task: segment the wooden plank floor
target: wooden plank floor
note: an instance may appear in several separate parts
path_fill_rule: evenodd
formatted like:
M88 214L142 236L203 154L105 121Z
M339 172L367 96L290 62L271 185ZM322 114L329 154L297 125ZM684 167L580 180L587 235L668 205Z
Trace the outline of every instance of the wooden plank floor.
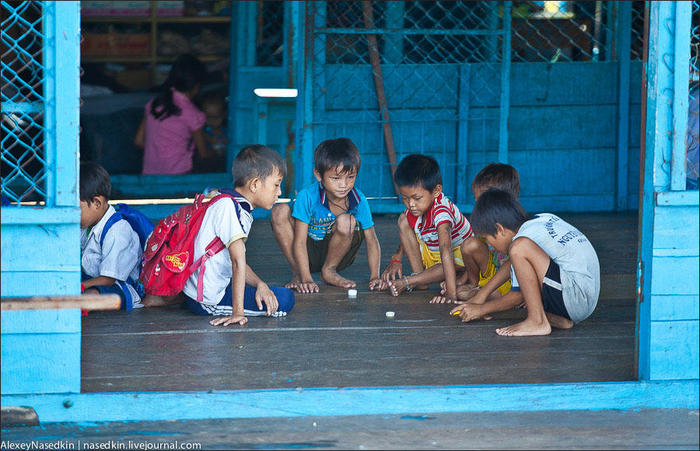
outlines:
M360 282L358 299L348 299L344 290L322 285L320 294L297 295L296 306L289 316L280 319L252 318L245 327L217 328L209 325L207 317L194 316L181 307L143 309L130 312L91 312L83 321L82 364L82 392L106 392L178 390L215 390L317 387L408 386L634 380L635 274L637 215L633 213L561 214L586 234L598 252L601 265L601 296L595 314L569 331L556 330L548 337L513 338L496 336L495 329L523 318L525 310L517 309L495 315L493 320L464 324L448 316L450 306L427 303L435 290L414 292L395 298L385 293L370 293L366 288L368 276L365 247L352 267L342 273ZM247 244L249 264L268 283L283 284L292 276L270 230L269 220L257 220ZM385 265L398 242L395 231L396 214L375 217ZM397 312L394 320L385 317L388 310Z

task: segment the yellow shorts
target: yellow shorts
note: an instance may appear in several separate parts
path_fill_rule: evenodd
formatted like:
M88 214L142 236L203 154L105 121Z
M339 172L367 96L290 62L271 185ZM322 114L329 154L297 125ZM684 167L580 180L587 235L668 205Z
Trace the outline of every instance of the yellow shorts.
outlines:
M497 270L494 261L496 259L496 255L489 250L489 259L487 268L485 273L480 273L479 278L478 287L482 287L496 274ZM502 296L509 292L511 288L511 283L509 279L498 288L497 290Z
M422 240L418 239L419 247L420 245L421 256L423 264L426 269L441 263L441 255L439 251L431 251L427 246ZM458 246L452 249L455 264L460 267L464 267L464 263L462 257L460 246Z

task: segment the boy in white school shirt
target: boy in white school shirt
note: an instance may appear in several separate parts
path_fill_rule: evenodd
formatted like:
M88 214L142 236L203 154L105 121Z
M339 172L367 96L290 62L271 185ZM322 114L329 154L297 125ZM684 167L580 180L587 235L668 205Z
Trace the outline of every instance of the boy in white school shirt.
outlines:
M211 325L247 324L247 316L284 316L293 308L295 301L293 291L283 287L270 287L258 277L246 263L245 244L253 219L251 212L255 208L271 209L281 193L280 185L286 173L286 164L278 152L261 145L251 145L242 149L235 158L232 170L235 190L222 190L211 192L212 197L220 192L231 195L235 200L228 198L221 199L207 209L194 244L194 262L203 255L208 244L217 236L227 248L207 260L201 288L203 295L202 303L197 302L198 280L199 269L188 278L183 291L186 305L195 314L221 316L210 321Z
M88 294L118 294L122 301L121 308L127 310L143 307L141 300L144 293L139 281L140 259L142 251L138 234L124 218L113 223L109 221L117 212L108 202L111 192L111 184L108 172L99 164L92 162L85 162L80 165L81 253L81 292Z

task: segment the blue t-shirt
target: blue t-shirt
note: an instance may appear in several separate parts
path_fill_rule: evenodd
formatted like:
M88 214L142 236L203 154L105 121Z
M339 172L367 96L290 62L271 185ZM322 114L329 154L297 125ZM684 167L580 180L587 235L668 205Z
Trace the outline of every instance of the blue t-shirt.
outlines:
M308 230L308 234L312 239L317 241L322 240L330 230L337 217L331 212L325 191L320 182L300 190L294 203L292 215L295 218L309 225ZM358 189L354 188L348 195L348 203L349 207L348 212L354 216L359 226L362 230L370 228L374 226L370 209L367 199Z

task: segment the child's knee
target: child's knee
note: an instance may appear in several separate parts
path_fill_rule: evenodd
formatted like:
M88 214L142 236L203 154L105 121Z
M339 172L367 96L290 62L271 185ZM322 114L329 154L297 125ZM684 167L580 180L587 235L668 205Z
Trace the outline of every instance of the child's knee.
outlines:
M277 298L279 311L290 312L295 304L295 298L293 290L287 288L281 287L275 287L274 290Z
M279 224L285 221L288 221L291 216L291 210L288 204L284 203L284 204L275 204L271 210L271 223L274 225Z
M339 233L343 235L351 236L355 228L356 224L356 220L354 216L350 214L346 213L340 215L336 218L335 229L334 233Z

